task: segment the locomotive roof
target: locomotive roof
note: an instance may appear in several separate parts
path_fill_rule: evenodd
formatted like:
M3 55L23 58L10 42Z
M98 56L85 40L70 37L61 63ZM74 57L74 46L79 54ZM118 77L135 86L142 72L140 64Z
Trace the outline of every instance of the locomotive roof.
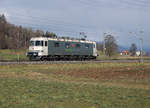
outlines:
M35 41L36 40L46 40L44 41L49 40L60 41L71 42L75 42L88 43L95 43L97 42L88 40L74 39L70 39L56 38L51 38L47 37L49 38L45 37L33 37L30 39Z

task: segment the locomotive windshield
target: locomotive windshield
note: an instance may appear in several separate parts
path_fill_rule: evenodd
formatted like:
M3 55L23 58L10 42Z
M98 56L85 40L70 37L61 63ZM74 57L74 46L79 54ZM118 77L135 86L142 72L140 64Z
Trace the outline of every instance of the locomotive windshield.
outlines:
M41 46L41 42L40 41L36 41L35 44L35 46Z
M30 41L30 46L43 46L44 44L44 42L42 41ZM47 43L46 44L47 46Z
M34 46L34 41L30 41L30 46Z
M43 41L30 41L30 46L43 46Z

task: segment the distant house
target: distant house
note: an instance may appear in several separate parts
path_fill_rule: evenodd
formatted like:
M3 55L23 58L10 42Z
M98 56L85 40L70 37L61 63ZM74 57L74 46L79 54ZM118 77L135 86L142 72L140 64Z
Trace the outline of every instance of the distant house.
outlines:
M129 55L129 51L125 50L124 50L119 54L122 55Z
M136 56L140 56L141 55L141 51L137 51L136 54ZM147 55L146 54L145 50L144 52L143 50L143 56Z
M141 54L141 51L137 51L136 54L138 56L142 55Z

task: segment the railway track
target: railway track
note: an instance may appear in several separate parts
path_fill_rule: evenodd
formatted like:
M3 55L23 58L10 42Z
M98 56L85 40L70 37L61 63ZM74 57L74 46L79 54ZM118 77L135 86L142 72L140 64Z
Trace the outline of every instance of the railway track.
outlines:
M77 64L82 63L80 64L93 63L138 63L141 61L137 60L97 60L93 61L0 61L0 65L9 65L24 64ZM150 60L144 60L145 63L150 63Z

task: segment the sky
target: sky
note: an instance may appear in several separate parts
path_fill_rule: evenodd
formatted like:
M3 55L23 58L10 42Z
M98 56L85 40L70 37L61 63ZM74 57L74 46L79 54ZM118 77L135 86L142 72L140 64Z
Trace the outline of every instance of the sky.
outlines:
M103 41L104 37L104 33L113 35L116 39L117 43L122 46L129 47L134 42L139 48L140 42L139 38L142 37L143 39L143 45L145 49L149 49L150 35L149 37L150 31L150 1L148 0L0 0L0 14L5 14L6 18L7 18L8 22L13 23L11 24L21 25L25 27L30 27L34 29L39 29L56 33L59 36L67 36L81 38L80 32L84 32L87 36L87 40ZM143 30L143 33L139 32Z

